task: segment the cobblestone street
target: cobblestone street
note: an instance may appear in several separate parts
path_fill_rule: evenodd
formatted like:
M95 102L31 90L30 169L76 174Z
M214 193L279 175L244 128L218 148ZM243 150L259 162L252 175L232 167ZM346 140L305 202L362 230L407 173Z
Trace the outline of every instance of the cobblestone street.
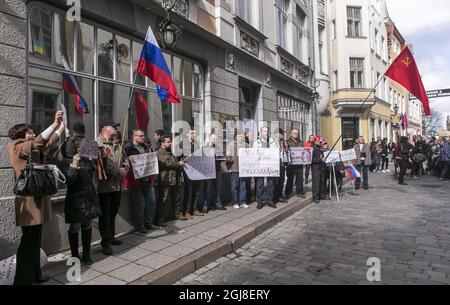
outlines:
M422 176L416 182L408 177L409 186L399 186L390 173L369 174L370 189L358 191L358 196L350 194L352 184L347 184L345 188L346 193L339 205L336 201L323 201L319 204L313 204L265 232L233 253L223 257L177 282L177 284L371 284L366 277L368 269L367 260L373 256L381 260L381 284L450 284L450 212L450 185L439 181L436 177Z

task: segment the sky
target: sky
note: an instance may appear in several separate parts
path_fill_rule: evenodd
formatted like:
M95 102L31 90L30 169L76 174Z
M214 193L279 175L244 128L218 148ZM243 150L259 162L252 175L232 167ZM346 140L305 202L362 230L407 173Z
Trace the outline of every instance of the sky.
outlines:
M413 44L414 55L426 90L445 89L450 88L450 0L386 0L390 17L394 22L396 26L407 42ZM436 110L444 114L446 118L450 113L450 97L429 100L432 110Z

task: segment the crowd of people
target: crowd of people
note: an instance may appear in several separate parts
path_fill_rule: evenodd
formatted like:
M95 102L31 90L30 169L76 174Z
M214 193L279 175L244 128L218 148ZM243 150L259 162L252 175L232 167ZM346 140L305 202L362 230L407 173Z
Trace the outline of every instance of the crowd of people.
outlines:
M289 130L289 137L285 139L285 131L278 128L272 136L266 126L259 129L259 137L253 142L244 131L235 130L234 141L227 143L225 156L220 150L219 137L213 133L203 148L198 138L197 131L193 128L186 131L181 142L173 143L172 136L161 130L155 131L152 144L143 130L133 129L130 141L122 142L118 129L120 125L110 120L100 122L100 133L95 140L99 149L98 159L80 156L80 147L86 138L84 125L78 122L72 127L71 136L65 139L61 145L57 145L65 128L62 118L62 112L58 111L51 126L36 137L29 124L18 124L8 131L12 141L8 146L9 156L17 178L21 174L30 156L34 164L42 164L44 155L51 153L60 168L66 175L65 220L68 225L68 238L72 255L88 265L93 263L90 253L93 220L98 218L98 227L101 237L102 252L106 255L114 254L113 246L120 245L121 241L116 238L115 224L121 201L123 190L128 189L132 221L136 231L143 234L166 227L168 222L174 220L188 221L196 217L201 217L213 210L226 210L223 193L231 193L231 209L247 209L255 200L257 209L267 206L276 209L279 202L285 203L293 196L306 198L304 185L308 183L311 175L313 201L330 200L334 192L341 196L346 167L342 162L327 164L326 159L330 149L323 137L311 135L304 143L297 128ZM368 145L361 135L355 142L356 159L352 162L361 174L361 179L356 180L355 188L369 189L368 172L388 172L389 156L392 155L396 170L400 167L399 182L404 185L403 177L409 166L413 177L424 171L423 162L428 161L429 171L436 169L436 154L442 167L440 174L442 180L448 175L450 155L448 140L433 139L431 143L424 143L419 136L413 146L403 137L398 145L379 139ZM51 220L51 205L49 196L39 198L16 196L17 225L22 227L23 233L17 255L17 267L15 284L33 284L49 280L40 272L39 253L41 241L42 224ZM280 177L239 177L239 150L245 148L274 148L279 150ZM216 178L207 180L190 180L185 170L188 156L207 146L214 151ZM134 157L152 152L156 153L160 174L136 179L131 166ZM292 165L290 149L295 147L311 148L311 165ZM80 231L83 253L79 254L79 237ZM225 189L225 178L231 182L230 189Z

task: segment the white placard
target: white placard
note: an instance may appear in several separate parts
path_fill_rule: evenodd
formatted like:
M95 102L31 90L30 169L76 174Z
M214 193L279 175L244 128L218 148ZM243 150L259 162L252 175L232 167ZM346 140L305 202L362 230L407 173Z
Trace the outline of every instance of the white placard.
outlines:
M288 165L307 165L312 163L312 157L313 149L311 148L296 147L292 147L291 149L290 147L291 154L291 158L292 162Z
M151 153L134 155L129 157L130 162L133 170L134 178L139 179L150 176L159 174L159 169L157 155L156 151Z
M196 153L193 154L193 156L189 156L185 158L186 163L184 167L185 172L190 180L196 181L203 180L207 180L216 179L215 156L214 149L210 148L204 148L202 156L196 156Z
M61 109L63 112L63 120L65 127L65 134L66 138L69 138L70 136L70 132L68 128L68 124L67 113L66 109L63 103L60 103Z
M341 152L341 159L343 162L348 161L352 161L357 159L356 153L355 149L349 149L351 150L346 150Z
M0 262L0 286L5 285L13 285L15 275L16 271L16 255L14 255L1 261ZM40 250L40 266L41 268L47 264L48 262L48 258L45 252L41 249Z
M239 158L239 177L280 177L280 165L279 148L246 148L238 150Z
M336 163L341 162L340 152L338 151L331 151L331 154L329 151L325 151L327 152L324 152L325 157L327 157L326 162L328 164ZM328 154L328 158L327 156Z

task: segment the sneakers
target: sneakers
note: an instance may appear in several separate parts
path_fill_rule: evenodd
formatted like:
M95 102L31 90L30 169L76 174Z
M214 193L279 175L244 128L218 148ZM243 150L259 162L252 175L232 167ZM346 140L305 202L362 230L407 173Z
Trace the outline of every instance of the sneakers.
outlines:
M216 207L216 210L220 210L224 211L228 210L223 206L218 206L220 207Z
M193 218L191 214L189 213L185 213L185 216L186 220L192 220Z
M237 204L234 204L233 207L234 209L238 209L241 207Z
M245 209L248 209L249 207L246 203L242 203L244 204L241 204L241 207Z
M416 180L419 179L417 176L413 175L412 177Z
M142 227L143 228L136 228L136 231L141 234L145 234L149 232L146 228Z

